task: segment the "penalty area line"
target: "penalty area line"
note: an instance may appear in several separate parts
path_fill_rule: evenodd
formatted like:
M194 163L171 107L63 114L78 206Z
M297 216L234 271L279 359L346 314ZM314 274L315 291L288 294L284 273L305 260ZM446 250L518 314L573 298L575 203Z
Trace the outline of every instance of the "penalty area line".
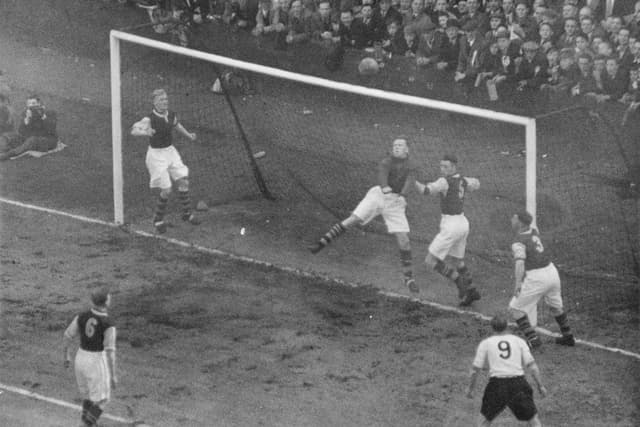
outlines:
M332 277L323 273L318 273L272 263L247 256L240 255L225 251L187 242L181 240L136 229L131 228L127 231L140 236L161 240L180 247L193 249L197 251L230 259L264 267L272 268L301 277L324 281L350 287L358 287L365 284L355 283ZM480 320L489 321L491 317L478 312L460 309L460 308L416 297L378 288L377 293L390 298L410 300L439 310L473 317ZM20 202L0 197L0 203L5 203L11 205L75 219L84 222L98 224L114 228L122 228L117 224L106 221L39 206ZM619 348L611 347L585 340L576 339L576 343L589 347L623 355L640 361L640 354ZM542 335L549 337L557 337L561 335L537 326L536 330Z
M58 399L49 397L24 389L0 383L0 389L12 393L20 395L52 404L74 410L80 412L82 411L82 406ZM124 418L106 413L102 413L101 417L119 423L132 425L135 421Z

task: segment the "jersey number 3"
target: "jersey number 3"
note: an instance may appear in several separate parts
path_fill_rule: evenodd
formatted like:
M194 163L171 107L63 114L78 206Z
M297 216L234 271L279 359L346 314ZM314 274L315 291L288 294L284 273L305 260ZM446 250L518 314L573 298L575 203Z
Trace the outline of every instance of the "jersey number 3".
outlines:
M499 341L498 344L498 348L500 351L499 357L503 359L509 359L511 355L511 351L509 342L505 341Z
M98 323L96 319L94 318L89 318L86 323L85 326L85 335L89 338L93 337L93 336L95 332L95 327Z

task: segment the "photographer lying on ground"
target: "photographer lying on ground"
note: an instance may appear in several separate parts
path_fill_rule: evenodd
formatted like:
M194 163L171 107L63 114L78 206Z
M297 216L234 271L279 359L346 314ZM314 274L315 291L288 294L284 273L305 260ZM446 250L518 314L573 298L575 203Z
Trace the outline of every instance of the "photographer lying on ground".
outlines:
M55 111L46 110L39 97L35 95L30 95L26 101L26 108L18 125L17 132L13 131L4 133L0 136L0 160L6 160L19 155L27 151L33 151L46 152L56 148L58 141L58 136L56 131L57 119Z

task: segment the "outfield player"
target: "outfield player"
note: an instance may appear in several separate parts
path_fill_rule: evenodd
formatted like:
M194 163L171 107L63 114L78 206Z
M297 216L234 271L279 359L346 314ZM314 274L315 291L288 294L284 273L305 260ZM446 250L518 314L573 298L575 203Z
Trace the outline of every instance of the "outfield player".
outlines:
M111 297L108 291L100 290L91 294L92 308L76 315L65 331L63 341L64 366L68 367L71 363L71 349L72 341L79 336L80 342L80 347L76 354L75 361L75 374L80 393L83 398L81 419L84 426L95 426L106 404L110 398L110 391L115 388L117 383L116 370L116 329L109 317L107 311L111 303Z
M149 136L149 146L146 156L146 164L150 177L150 189L158 189L159 193L153 222L158 233L165 233L167 226L165 216L168 201L174 181L177 187L179 200L182 206L182 220L195 225L200 224L200 220L193 215L189 193L188 167L182 162L181 156L173 145L172 138L173 129L177 130L181 135L192 141L196 141L196 134L188 132L179 121L175 112L169 110L169 102L167 92L163 89L157 89L152 92L153 109L151 113L132 126L131 134L135 136Z
M525 378L525 369L529 370L542 397L548 393L541 381L539 370L526 342L519 337L508 333L506 316L498 314L492 318L491 325L496 334L483 340L478 346L472 366L470 381L467 392L467 397L472 398L478 374L481 370L488 368L490 378L483 395L481 410L482 417L478 425L483 427L490 426L493 420L508 406L519 421L527 421L530 427L541 426L533 396L533 390Z
M472 284L472 279L464 260L467 238L469 231L469 223L463 212L464 199L468 191L476 191L479 187L479 181L475 178L462 176L457 170L458 159L455 155L446 154L440 162L440 171L443 176L433 182L424 185L416 180L416 187L421 194L440 196L441 212L440 230L431 243L425 261L428 266L443 276L453 281L457 287L461 306L468 306L480 298L480 294Z
M562 336L556 339L557 344L571 346L575 345L575 340L571 331L566 314L563 309L563 303L561 295L561 283L557 269L549 259L536 229L532 228L532 215L525 211L512 215L511 221L512 227L516 234L515 241L512 245L512 249L515 265L515 284L514 295L510 302L509 307L518 326L533 349L540 346L541 342L530 321L529 313L536 313L536 308L539 300L543 298L559 326Z
M381 214L385 222L388 232L395 235L399 247L405 285L413 292L419 292L418 288L413 277L412 264L412 256L409 235L409 226L406 215L406 196L415 178L417 167L410 159L407 139L400 137L393 141L391 154L380 162L378 168L378 184L371 188L350 216L344 220L333 225L326 234L319 239L317 243L310 248L311 252L315 254L353 226L366 224Z

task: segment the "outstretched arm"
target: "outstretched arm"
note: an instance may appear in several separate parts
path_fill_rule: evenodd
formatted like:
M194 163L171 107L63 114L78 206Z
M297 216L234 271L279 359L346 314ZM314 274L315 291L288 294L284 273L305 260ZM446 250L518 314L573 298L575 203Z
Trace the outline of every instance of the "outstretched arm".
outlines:
M197 134L188 132L181 123L177 123L175 127L180 134L192 141L196 141L196 135Z

